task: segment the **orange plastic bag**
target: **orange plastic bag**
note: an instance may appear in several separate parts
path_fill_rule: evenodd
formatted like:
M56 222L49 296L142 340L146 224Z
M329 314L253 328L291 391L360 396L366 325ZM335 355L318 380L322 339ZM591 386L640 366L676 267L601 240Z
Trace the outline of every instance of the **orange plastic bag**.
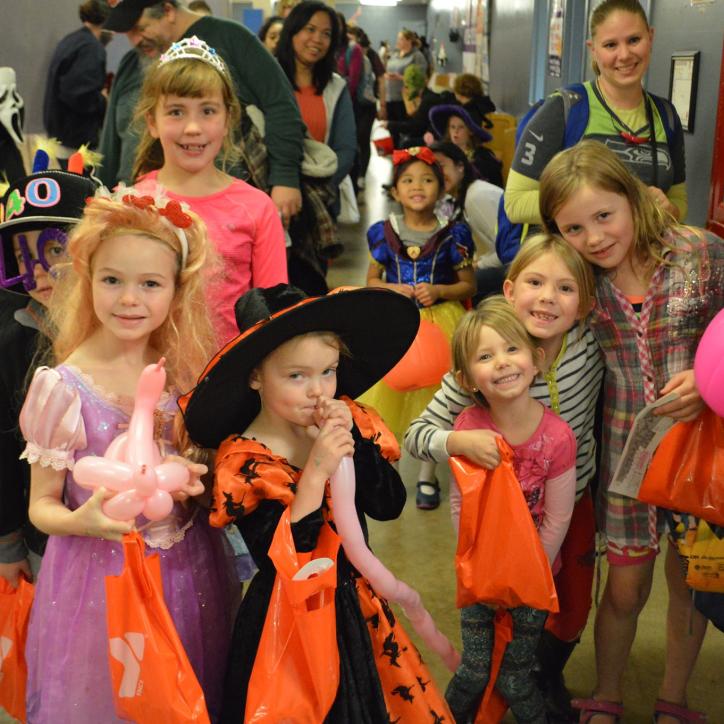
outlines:
M247 724L269 723L302 724L317 724L325 719L335 699L339 683L339 655L336 636L336 617L335 594L337 583L337 554L341 540L327 523L322 526L315 552L297 555L292 536L290 511L288 507L282 515L269 549L269 555L276 567L277 574L248 688L245 718Z
M158 553L144 557L145 544L139 533L135 531L122 537L125 559L123 572L118 576L107 576L105 580L110 672L118 716L142 724L179 724L191 722L205 724L209 722L204 695L186 654L164 600Z
M724 525L724 420L709 408L705 409L694 421L676 423L665 435L654 454L639 491L638 497L641 501L658 506L695 515L717 525Z
M27 668L24 652L29 620L34 594L34 586L23 577L20 577L17 588L13 588L4 578L0 578L0 706L15 719L25 722L26 710L25 703Z
M488 471L460 457L450 457L450 465L462 495L458 542L455 559L457 579L457 604L459 608L478 602L510 608L522 606L553 612L560 610L550 567L521 489L512 467L512 450L502 439L497 438L502 461L494 470Z
M506 609L500 608L496 612L494 623L494 640L489 679L483 698L480 704L474 720L475 724L498 724L503 718L508 708L508 704L499 692L495 689L495 685L504 654L508 644L512 640L513 626L512 617Z

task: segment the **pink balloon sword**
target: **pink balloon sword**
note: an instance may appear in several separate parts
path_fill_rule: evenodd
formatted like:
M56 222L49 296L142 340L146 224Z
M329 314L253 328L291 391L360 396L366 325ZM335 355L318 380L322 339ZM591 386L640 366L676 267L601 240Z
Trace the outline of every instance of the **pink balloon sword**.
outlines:
M374 555L365 542L354 503L356 485L353 459L345 456L330 481L335 524L346 555L352 564L371 584L376 593L391 601L399 604L415 630L429 648L439 655L450 671L456 671L460 663L460 656L445 635L440 632L428 611L424 608L419 593L393 575Z

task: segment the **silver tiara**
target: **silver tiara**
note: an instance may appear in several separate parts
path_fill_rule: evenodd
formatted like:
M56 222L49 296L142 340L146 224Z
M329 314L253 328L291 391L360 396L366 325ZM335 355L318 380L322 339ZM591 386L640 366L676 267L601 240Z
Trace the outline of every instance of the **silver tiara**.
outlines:
M190 59L199 60L209 64L216 68L221 74L228 75L228 71L224 62L214 48L210 47L207 43L196 36L192 36L173 43L167 51L160 56L159 61L159 65L163 65L168 62L180 59Z

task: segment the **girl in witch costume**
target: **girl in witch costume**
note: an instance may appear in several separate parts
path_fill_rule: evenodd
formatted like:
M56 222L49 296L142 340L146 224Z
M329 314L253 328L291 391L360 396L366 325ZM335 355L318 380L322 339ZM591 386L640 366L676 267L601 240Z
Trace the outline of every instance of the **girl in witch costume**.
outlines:
M237 301L236 314L241 335L212 359L194 391L179 400L190 436L200 446L218 448L215 468L213 525L223 526L235 521L248 544L259 570L250 586L237 616L227 673L222 722L244 721L251 678L276 576L275 566L266 553L283 512L288 506L297 553L314 551L323 524L335 521L328 481L344 456L353 455L357 483L355 505L362 528L366 531L365 514L382 521L397 518L405 504L405 489L391 462L399 456L399 447L377 414L351 401L398 362L416 334L419 316L414 305L400 295L377 289L346 291L319 298L308 298L293 286L279 285L270 289L253 289ZM389 722L453 721L422 660L388 605L350 564L341 547L337 562L336 616L339 653L339 688L325 721L353 724ZM385 316L384 328L374 321Z
M442 169L429 148L414 147L393 153L393 179L390 193L403 209L401 214L392 213L389 219L372 224L367 234L371 257L367 278L367 286L389 288L415 301L422 318L439 326L449 340L465 311L461 303L475 294L475 278L472 266L474 243L468 225L454 220L448 221L436 214L435 207L444 192L444 178ZM440 385L435 385L407 392L398 392L381 381L360 400L378 411L399 442L410 422L424 410ZM418 485L417 506L424 509L436 508L439 504L439 487L434 474L434 466L423 462Z

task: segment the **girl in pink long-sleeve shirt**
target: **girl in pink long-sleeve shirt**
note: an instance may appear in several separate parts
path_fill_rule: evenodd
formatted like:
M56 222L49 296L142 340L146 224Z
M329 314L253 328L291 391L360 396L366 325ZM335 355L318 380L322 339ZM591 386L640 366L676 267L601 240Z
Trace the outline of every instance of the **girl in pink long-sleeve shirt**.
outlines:
M161 186L169 198L186 204L204 220L210 239L222 259L221 271L208 280L206 298L219 345L238 335L234 313L235 301L251 288L272 286L288 282L284 231L274 203L265 193L222 170L241 156L233 139L240 122L241 109L227 67L213 49L195 36L173 44L150 69L143 84L135 115L146 123L137 151L134 172L137 189L153 196Z
M502 296L487 299L463 318L453 337L453 360L457 380L473 398L476 404L463 410L456 419L455 430L488 429L500 434L513 450L513 466L548 559L553 568L566 533L574 506L576 482L576 444L574 435L568 424L530 395L530 386L543 359L543 351L537 347L510 304ZM536 649L546 618L546 612L522 606L510 609L513 621L513 639L506 650L495 686L507 701L517 721L546 722L545 700L532 677ZM462 662L446 690L446 698L456 721L469 721L473 716L489 679L493 642L493 622L496 606L480 602L460 610L463 647ZM459 513L459 496L451 479L451 506L454 516Z

